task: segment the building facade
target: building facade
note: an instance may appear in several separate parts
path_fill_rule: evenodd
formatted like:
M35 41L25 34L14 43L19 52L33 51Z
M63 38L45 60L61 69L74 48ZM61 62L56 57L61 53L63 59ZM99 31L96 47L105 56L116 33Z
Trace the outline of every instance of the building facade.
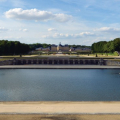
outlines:
M38 48L34 49L37 51L42 51L42 47Z
M56 52L57 50L57 45L52 44L54 45L51 46L51 51Z
M75 48L74 51L77 52L91 52L91 49L87 48Z
M52 45L50 46L52 47L44 48L36 48L36 51L46 51L59 52L57 51L61 52L59 51L64 52L72 51L71 52L73 51L74 52L84 52L82 53L87 52L91 52L91 49L89 48L83 48L77 47L79 48L72 48L74 47L69 48L69 45L65 44L66 45L61 45L61 42L58 46L54 44Z
M65 45L61 45L61 42L57 47L57 51L64 51L62 52L67 51L71 50L70 49L68 45L67 44Z

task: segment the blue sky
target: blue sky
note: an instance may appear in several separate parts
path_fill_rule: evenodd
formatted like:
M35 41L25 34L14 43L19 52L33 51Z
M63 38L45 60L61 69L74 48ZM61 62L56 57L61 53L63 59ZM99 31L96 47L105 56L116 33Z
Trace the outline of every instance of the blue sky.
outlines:
M19 41L23 43L42 43L59 44L60 41L63 44L71 44L90 45L95 42L102 41L107 41L112 40L115 38L120 37L120 0L33 0L0 0L0 39L13 40L15 40Z

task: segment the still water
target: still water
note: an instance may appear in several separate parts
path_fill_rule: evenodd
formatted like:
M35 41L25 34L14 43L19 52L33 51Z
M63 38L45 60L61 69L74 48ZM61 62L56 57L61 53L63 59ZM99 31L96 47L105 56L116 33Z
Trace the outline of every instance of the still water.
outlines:
M0 101L120 101L120 69L12 69L6 70L8 69L4 70L0 70Z

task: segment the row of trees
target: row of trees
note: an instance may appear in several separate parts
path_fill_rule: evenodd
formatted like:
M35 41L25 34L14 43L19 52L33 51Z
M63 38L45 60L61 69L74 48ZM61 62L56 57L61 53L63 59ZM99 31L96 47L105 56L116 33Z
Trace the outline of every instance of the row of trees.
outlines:
M0 55L15 55L26 54L30 51L36 50L35 49L40 47L44 48L51 47L51 44L45 44L47 43L40 44L42 43L29 44L25 44L21 43L18 41L12 41L4 40L0 40ZM69 47L78 48L79 47L84 48L85 47L89 47L90 49L90 46L86 46L76 45L69 45Z
M81 45L69 45L69 47L78 48L91 48L91 46Z
M18 41L12 41L4 40L0 40L0 55L13 55L24 54L28 53L30 49L29 45L21 43Z
M95 43L92 44L92 51L95 53L100 53L109 52L120 51L120 38L117 38L111 41L106 42L108 41L102 41Z
M37 48L41 48L39 47L46 48L51 46L51 44L42 43L44 44L38 43L34 43L36 44L29 44L30 50L35 50Z
M36 49L37 48L41 47L46 48L51 46L51 44L45 44L47 43L42 44L38 43L34 44L25 44L21 43L18 41L12 41L4 40L0 40L0 55L13 55L24 54L28 53L28 52ZM95 43L92 44L92 47L90 46L73 45L69 45L69 47L77 48L78 47L84 48L85 47L92 48L92 51L95 53L100 53L109 52L120 51L120 38L116 38L116 39L106 42L108 41L102 41Z

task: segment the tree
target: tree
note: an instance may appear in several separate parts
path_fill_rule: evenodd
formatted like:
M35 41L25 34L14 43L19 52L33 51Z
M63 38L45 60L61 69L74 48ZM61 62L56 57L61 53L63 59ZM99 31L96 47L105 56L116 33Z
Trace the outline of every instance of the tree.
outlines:
M19 41L14 41L0 40L0 55L8 55L21 54L21 53L24 54L30 51L29 45L20 43Z
M120 38L117 38L113 40L115 51L120 51Z
M92 44L92 48L93 52L98 53L103 53L104 51L104 45L108 42L104 41L99 41L101 42L94 43Z

